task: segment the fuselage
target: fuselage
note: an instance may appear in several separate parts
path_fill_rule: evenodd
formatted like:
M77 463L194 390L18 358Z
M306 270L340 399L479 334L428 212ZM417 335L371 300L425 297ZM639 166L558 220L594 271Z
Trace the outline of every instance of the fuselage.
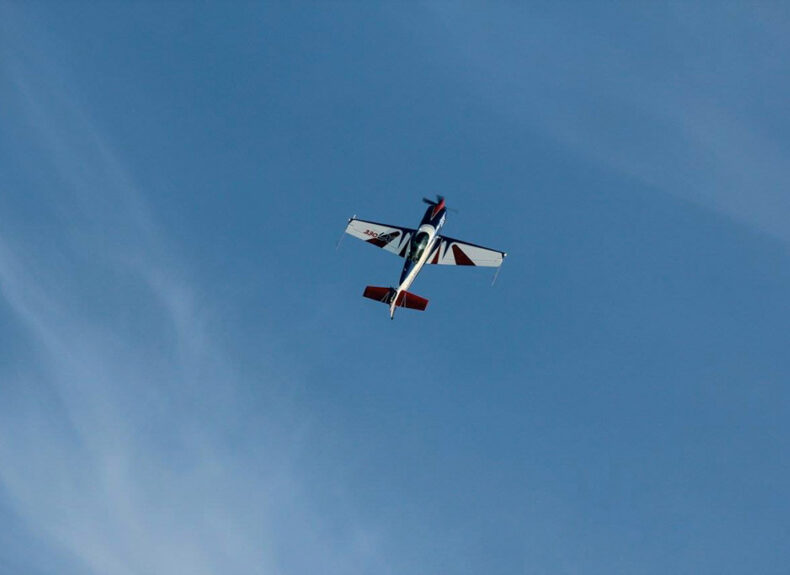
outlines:
M438 234L446 219L446 211L445 202L442 198L438 203L429 207L422 219L419 227L410 241L409 248L400 278L399 286L397 287L390 303L390 316L394 315L395 307L401 292L408 290L424 265L438 240Z

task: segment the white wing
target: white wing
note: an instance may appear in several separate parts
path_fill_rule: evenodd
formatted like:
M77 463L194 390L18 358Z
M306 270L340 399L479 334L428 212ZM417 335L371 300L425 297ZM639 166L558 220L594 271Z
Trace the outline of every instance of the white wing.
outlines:
M491 267L500 267L507 253L447 237L440 237L428 259L428 263L443 265L457 265Z
M345 232L355 237L400 256L404 258L408 250L410 238L414 234L415 230L408 228L400 227L352 218L348 223Z

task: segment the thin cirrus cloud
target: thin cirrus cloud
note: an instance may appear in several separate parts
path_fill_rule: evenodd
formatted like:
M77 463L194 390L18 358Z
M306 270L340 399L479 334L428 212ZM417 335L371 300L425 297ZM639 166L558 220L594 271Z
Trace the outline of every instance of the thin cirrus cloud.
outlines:
M790 214L790 200L785 192L790 180L786 165L790 144L776 118L782 118L789 88L781 67L790 48L785 31L790 14L780 5L716 6L676 4L655 11L604 5L589 11L582 7L570 13L564 8L504 6L481 13L447 6L432 6L433 19L445 33L442 49L451 49L469 75L469 82L497 111L600 166L626 176L657 191L689 200L787 242L790 238L786 223Z
M13 192L11 198L33 197L43 208L32 226L5 225L0 240L0 291L9 322L4 328L26 352L0 372L0 480L2 500L45 545L72 559L78 571L114 575L137 573L275 573L293 569L338 572L377 564L373 532L360 524L331 534L311 505L297 459L305 451L304 434L309 415L271 391L251 419L238 398L247 383L228 360L207 319L211 313L151 217L129 173L71 94L63 73L45 62L7 58L2 72L13 91L15 119L31 137L30 144L52 189L30 176L30 188Z

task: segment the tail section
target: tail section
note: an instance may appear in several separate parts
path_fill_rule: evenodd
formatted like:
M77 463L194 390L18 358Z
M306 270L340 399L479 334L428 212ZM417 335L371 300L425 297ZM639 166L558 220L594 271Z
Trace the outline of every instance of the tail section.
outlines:
M390 304L394 293L394 288L371 286L367 286L363 293L363 297Z
M424 311L428 304L429 300L408 292L404 291L399 292L394 288L371 286L367 286L363 294L364 297L378 301L390 305L394 312L394 307L402 307Z
M405 291L402 291L398 294L396 306L424 311L429 303L429 300Z

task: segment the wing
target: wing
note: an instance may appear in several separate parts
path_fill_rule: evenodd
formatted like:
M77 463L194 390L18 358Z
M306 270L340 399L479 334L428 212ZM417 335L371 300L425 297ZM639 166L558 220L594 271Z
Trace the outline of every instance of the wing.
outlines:
M428 263L434 264L491 267L500 267L506 256L505 252L500 251L446 237L440 237L428 259Z
M355 237L400 256L404 258L408 250L410 238L414 234L415 230L408 228L394 226L352 218L348 223L345 232Z

